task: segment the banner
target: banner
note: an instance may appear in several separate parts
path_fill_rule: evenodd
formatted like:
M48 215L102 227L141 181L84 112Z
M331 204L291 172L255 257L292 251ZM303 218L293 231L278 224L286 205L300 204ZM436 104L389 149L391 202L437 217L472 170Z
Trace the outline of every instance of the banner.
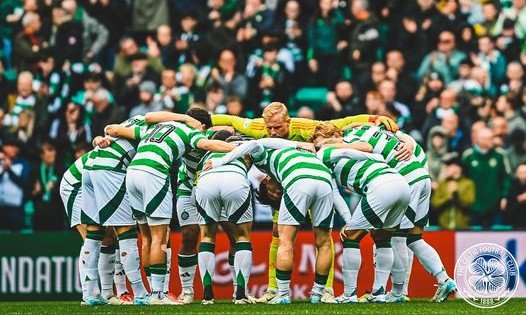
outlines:
M80 300L81 290L78 274L78 255L81 243L79 235L73 233L51 233L17 234L0 234L0 300ZM517 296L526 296L526 232L463 232L440 231L426 233L423 238L437 250L449 275L452 276L456 258L467 248L475 243L492 242L504 246L515 256L521 267L520 272L522 277ZM316 253L313 233L309 231L301 231L298 236L294 254L294 266L291 285L292 293L295 298L307 298L313 284ZM249 291L257 297L265 291L268 280L268 250L272 237L270 231L257 231L252 234L253 260L252 274L249 284ZM216 299L231 299L233 290L232 280L228 259L229 242L226 236L222 233L217 236L216 253L216 269L214 277L214 291ZM435 279L424 270L415 256L409 287L410 297L420 297L431 298L436 290ZM371 289L374 277L372 254L373 241L368 235L361 241L362 264L359 275L358 293L362 294ZM180 291L180 286L177 268L177 255L181 238L180 233L171 233L172 253L172 264L170 282L170 290L177 295ZM333 232L335 243L335 264L336 270L334 288L336 295L343 293L343 285L341 272L342 256L342 247L338 237L338 232ZM200 277L197 272L195 281L196 299L203 297Z
M460 257L463 252L472 246L481 243L493 243L501 246L507 249L516 260L518 264L520 277L519 284L515 293L514 297L526 297L526 232L456 232L456 257Z

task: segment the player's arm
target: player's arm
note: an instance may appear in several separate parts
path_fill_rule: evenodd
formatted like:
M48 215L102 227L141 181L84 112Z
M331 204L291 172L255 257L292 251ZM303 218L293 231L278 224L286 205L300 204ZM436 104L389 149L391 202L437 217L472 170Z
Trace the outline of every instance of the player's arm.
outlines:
M395 133L396 137L400 139L401 141L401 145L397 147L397 152L396 150L395 158L400 161L406 161L410 159L412 155L417 144L413 137L410 136L406 134L399 130Z
M197 144L197 148L203 150L221 153L231 152L235 147L235 145L220 140L216 140L202 139Z
M349 143L345 142L323 143L323 146L327 146L332 147L339 149L350 149L371 153L373 152L373 147L369 143L362 141L356 141Z
M147 124L153 124L171 121L185 123L197 129L202 130L203 128L202 124L196 119L188 115L184 114L175 113L166 111L158 111L156 112L152 112L145 114L144 118Z
M117 124L113 124L105 127L105 134L108 136L116 138L123 138L133 140L137 140L135 129L136 128L127 127Z
M105 148L109 146L111 144L112 140L112 139L106 136L105 137L101 136L97 136L93 139L92 144L92 146L95 147Z
M330 154L329 158L331 163L334 163L338 161L342 158L350 158L358 160L372 160L380 162L386 162L382 155L374 153L370 153L358 150L351 148L340 148L338 149L329 150ZM323 157L326 158L328 157Z
M233 127L235 131L253 138L256 139L264 138L266 135L266 131L264 123L258 120L243 118L237 116L220 114L218 115L212 115L212 126L229 126Z
M351 125L357 126L358 125L362 125L374 123L376 125L381 125L385 126L386 130L394 132L398 131L398 126L395 121L388 117L384 116L373 115L369 115L363 114L364 115L348 116L344 118L328 121L341 129L345 129L346 126Z
M258 157L264 154L265 149L257 140L253 140L244 143L237 147L233 150L224 156L220 158L214 158L207 161L203 167L204 171L217 167L224 165L236 159L248 154L254 157Z
M349 208L347 204L341 195L337 187L338 187L336 182L333 178L333 184L332 182L333 189L333 193L334 207L339 214L343 219L345 221L346 225L349 225L351 220L351 213Z
M260 144L266 149L275 149L294 148L315 152L314 145L311 143L302 142L294 141L278 138L263 138L256 141Z

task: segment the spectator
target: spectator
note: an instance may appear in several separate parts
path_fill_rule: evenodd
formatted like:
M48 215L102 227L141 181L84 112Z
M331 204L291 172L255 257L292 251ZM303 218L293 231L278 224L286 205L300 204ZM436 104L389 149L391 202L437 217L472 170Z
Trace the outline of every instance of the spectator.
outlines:
M92 98L94 109L94 113L92 123L92 138L98 135L103 135L105 127L110 124L120 123L124 121L127 117L125 111L120 107L115 104L111 103L111 99L109 91L103 88L96 90Z
M38 143L39 138L39 134L35 131L35 113L30 110L23 110L18 117L18 121L16 125L12 127L9 133L20 143L21 147L22 154L31 160L36 159L38 155L34 148L36 148Z
M423 81L416 94L414 101L414 105L412 109L412 112L414 116L414 123L416 128L422 129L427 115L427 109L435 106L435 104L438 104L440 95L444 88L444 83L438 72L431 72Z
M397 96L396 83L391 80L387 79L379 83L378 90L386 103L387 110L393 113L396 113L397 119L397 123L402 130L411 131L412 127L412 119L411 112L408 106L398 101L396 97ZM421 136L417 136L417 138L421 139Z
M427 117L422 131L423 135L427 135L429 129L436 125L440 124L443 118L449 115L458 113L458 105L456 101L456 93L450 89L446 89L440 93L439 99L433 99L427 103L426 108Z
M455 36L451 31L442 31L438 38L438 45L437 50L431 52L424 58L421 64L417 75L419 78L423 78L427 72L434 71L440 73L446 85L448 84L456 78L458 74L458 69L461 61L467 58L467 55L463 52L456 49Z
M225 100L233 96L237 96L243 100L247 97L248 87L248 83L245 76L236 70L236 56L234 51L228 49L221 52L218 61L218 68L213 68L211 72L210 84L212 81L220 85L224 92L224 96Z
M503 23L503 28L502 32L499 37L496 38L496 47L501 51L504 56L506 61L510 62L513 61L517 61L520 59L521 45L521 41L515 33L515 26L513 20L506 19Z
M300 118L315 120L315 115L311 108L310 108L306 106L303 106L298 109L297 117Z
M181 32L175 36L175 46L177 57L177 66L181 65L185 63L191 62L190 57L190 48L200 39L200 35L196 31L198 23L196 16L190 12L182 15L180 24ZM169 65L164 64L166 68Z
M12 61L11 59L13 47L12 39L17 25L21 20L24 13L23 4L22 0L5 0L0 3L0 36L2 39L3 56L7 70L8 69L12 68Z
M27 13L22 20L23 31L16 36L14 44L14 54L15 58L14 63L18 70L19 71L29 71L34 70L41 54L48 44L37 34L41 27L41 23L39 15L35 13Z
M432 188L436 189L440 178L440 174L444 165L443 160L444 156L448 153L448 138L445 130L440 126L435 126L430 130L427 141L427 149L428 165L429 171L432 181Z
M176 72L171 69L163 70L161 77L161 85L158 90L154 97L155 102L159 102L164 110L174 111L173 110L179 97L178 92L176 87L177 83Z
M340 62L340 51L347 47L348 43L342 39L340 33L344 23L344 19L343 15L338 9L332 8L331 0L319 0L319 6L311 20L308 29L308 44L307 57L309 69L313 76L313 84L329 88L333 86L341 75Z
M64 0L62 3L62 7L66 12L68 14L75 17L76 21L82 23L82 27L83 31L82 36L82 47L83 53L82 55L84 62L92 62L108 42L109 36L108 30L99 22L88 14L83 8L78 6L75 0Z
M256 38L264 32L270 30L273 26L274 19L273 18L273 12L266 7L262 0L247 0L245 4L244 10L242 13L242 19L241 26L238 30L237 35L237 41L241 43L245 47L245 51L250 51L254 47L250 47L254 42Z
M509 141L508 136L508 126L506 118L505 118L501 116L495 116L490 120L489 125L493 132L494 136L494 143L496 147L504 148L508 146Z
M354 0L351 5L351 12L357 23L352 30L349 42L349 49L352 73L354 82L360 91L364 91L368 80L371 75L371 67L381 53L379 22L375 15L369 11L369 5L367 0ZM343 41L339 46L339 51L346 47L347 43Z
M493 93L491 94L494 95L496 87L500 85L504 79L505 74L506 70L506 61L502 54L496 49L492 39L488 36L483 36L479 38L479 52L477 55L473 54L470 56L473 63L477 66L481 67L485 69L489 72L490 78L490 89Z
M511 169L515 169L518 165L522 163L526 163L526 131L521 129L517 129L510 133L510 145L506 152L509 160Z
M442 118L441 125L447 136L448 142L448 150L456 152L460 154L466 150L469 145L469 138L468 136L461 126L458 115L454 114L448 114Z
M210 85L207 90L205 105L206 110L212 113L224 113L224 108L226 107L223 101L224 99L224 91L221 85L216 83Z
M494 147L494 137L493 132L489 129L485 128L480 130L475 138L473 147L465 151L462 158L462 161L466 171L466 176L474 181L476 189L475 196L475 201L471 209L471 225L481 225L486 228L496 224L502 224L502 212L505 211L510 182L511 171L509 162L504 150Z
M507 208L508 222L515 228L522 229L526 229L526 163L521 163L517 168L515 173L515 177L511 185L509 194L507 198L508 202Z
M245 108L241 100L237 97L233 96L233 97L229 98L226 105L226 114L230 115L239 116L246 116L245 112Z
M142 35L145 33L154 31L161 25L165 25L169 23L168 8L168 1L164 0L143 0L139 1L133 1L132 20L132 28L137 32Z
M177 92L178 98L174 110L176 112L183 113L187 111L190 107L192 103L197 102L201 102L205 100L205 94L204 90L200 87L196 85L196 71L195 67L191 64L183 64L179 70L180 78L179 82L177 86Z
M397 116L393 113L388 111L384 99L378 91L369 91L366 95L365 101L366 113L370 115L384 115L389 117L395 120Z
M155 41L158 47L162 61L163 67L170 69L176 69L178 64L180 63L176 49L176 44L172 35L172 30L170 26L166 25L162 25L157 28L156 34ZM191 50L186 41L181 41L185 44L179 44L179 47L186 45L186 50ZM185 55L182 60L191 59Z
M471 24L467 23L460 27L459 35L458 37L459 41L457 45L458 49L469 55L478 51L478 46L477 37L474 28Z
M116 57L114 71L115 79L113 80L118 81L127 76L132 72L132 62L139 52L139 48L136 42L133 38L127 37L123 37L119 43L119 52ZM157 46L150 45L147 54L147 60L148 66L152 68L156 73L161 73L163 68L162 60Z
M519 62L510 62L507 67L506 71L506 75L505 82L500 86L499 93L510 93L521 94L522 89L525 85L524 66Z
M28 161L20 154L21 144L16 138L6 138L3 142L0 154L0 210L4 218L0 222L0 230L10 230L14 232L19 232L24 226L24 201L25 193L29 185L30 166Z
M484 22L475 25L476 34L479 36L498 36L500 31L497 25L497 20L499 12L498 8L496 3L492 1L487 1L482 6L482 10Z
M149 112L162 110L162 103L154 101L154 96L156 89L155 83L151 81L143 81L139 86L139 104L132 108L130 112L130 118L139 115L143 115Z
M72 63L81 62L83 59L83 24L79 21L75 21L72 14L61 7L57 7L53 9L53 25L54 25L51 36L50 44L56 48L55 51L57 66L61 68L63 64L66 60Z
M438 221L441 228L451 230L464 229L468 229L470 220L469 211L475 200L475 186L473 181L463 175L462 168L462 163L456 152L448 156L444 161L444 178L439 181L438 185L433 194L431 204L433 208L438 214Z
M354 93L354 89L350 81L345 80L341 80L337 82L333 91L328 92L327 97L327 106L322 107L316 114L316 117L321 120L330 120L358 114L364 112L364 109L358 98Z
M387 67L386 76L397 83L397 95L400 102L410 105L412 105L413 98L416 91L417 84L412 77L410 72L406 66L406 62L404 56L400 50L390 50L386 55L386 63Z

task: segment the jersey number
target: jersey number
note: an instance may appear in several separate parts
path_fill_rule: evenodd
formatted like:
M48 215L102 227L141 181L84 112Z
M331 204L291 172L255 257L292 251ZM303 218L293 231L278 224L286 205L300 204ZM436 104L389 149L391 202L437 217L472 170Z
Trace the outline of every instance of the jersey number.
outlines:
M158 124L153 130L147 138L146 142L148 142L161 143L171 132L175 130L176 127L171 125L166 125Z

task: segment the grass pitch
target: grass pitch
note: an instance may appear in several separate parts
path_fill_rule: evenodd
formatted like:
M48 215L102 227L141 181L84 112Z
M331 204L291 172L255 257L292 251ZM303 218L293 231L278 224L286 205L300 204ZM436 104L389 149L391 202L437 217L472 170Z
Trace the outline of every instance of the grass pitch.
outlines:
M253 315L276 314L282 315L297 314L310 314L321 315L336 314L340 315L347 314L416 314L428 315L437 314L526 314L526 299L511 299L504 305L495 309L480 309L472 306L460 299L450 300L444 303L432 303L427 300L417 299L408 303L398 304L321 304L313 305L303 301L295 301L290 305L267 305L263 304L249 305L234 305L227 301L220 301L213 305L204 306L198 303L184 306L115 306L93 307L80 306L79 302L48 301L44 302L0 302L0 314L52 314L56 315L79 314L213 314L217 315L224 314L248 314Z

